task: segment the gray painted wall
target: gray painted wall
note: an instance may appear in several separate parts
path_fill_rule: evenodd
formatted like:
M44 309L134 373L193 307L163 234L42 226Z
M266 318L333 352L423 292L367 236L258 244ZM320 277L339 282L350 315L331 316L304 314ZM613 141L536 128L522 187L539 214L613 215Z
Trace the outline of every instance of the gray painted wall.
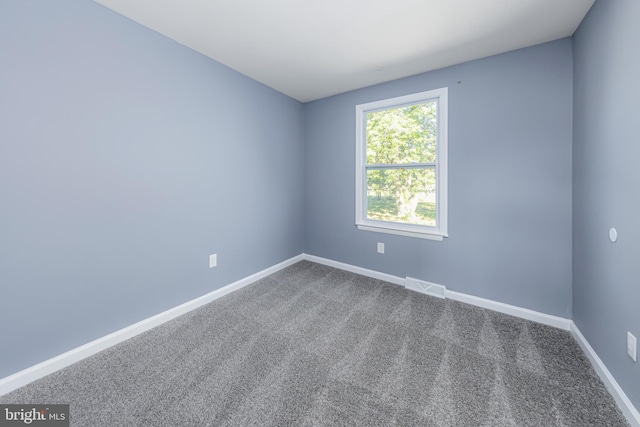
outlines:
M639 260L640 224L638 217L640 210L640 169L637 162L640 157L640 125L638 101L640 97L640 56L638 52L640 44L640 3L636 0L616 0L612 1L597 1L574 36L574 77L573 208L574 212L573 227L574 232L573 253L574 282L573 289L574 321L621 386L636 408L640 408L640 363L632 361L626 354L626 334L629 330L640 340L640 264ZM618 228L619 240L614 244L608 240L609 227Z
M571 318L571 238L572 49L570 38L459 65L305 104L305 176L306 184L305 215L306 221L305 252L315 255L399 276L410 276L444 285L450 289L567 318ZM355 105L445 86L449 88L449 237L440 242L356 230L355 223ZM386 255L376 254L376 242L385 242Z
M303 252L302 111L301 104L90 1L6 0L0 2L0 273L0 374L1 378L206 293ZM218 252L219 267L208 270L208 254Z

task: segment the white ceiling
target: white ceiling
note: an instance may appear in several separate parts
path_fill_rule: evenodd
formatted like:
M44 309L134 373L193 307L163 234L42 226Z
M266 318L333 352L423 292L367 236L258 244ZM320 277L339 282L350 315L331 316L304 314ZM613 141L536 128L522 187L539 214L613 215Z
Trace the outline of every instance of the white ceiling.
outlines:
M95 0L100 4L302 102L309 101L395 79L569 36L573 34L595 0L259 0Z

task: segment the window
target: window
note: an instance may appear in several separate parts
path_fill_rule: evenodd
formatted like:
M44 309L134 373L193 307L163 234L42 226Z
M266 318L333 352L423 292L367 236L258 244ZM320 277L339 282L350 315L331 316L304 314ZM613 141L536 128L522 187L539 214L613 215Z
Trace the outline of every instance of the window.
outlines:
M442 240L447 234L447 87L425 92L360 105L356 105L356 224L359 229L389 233L436 240Z

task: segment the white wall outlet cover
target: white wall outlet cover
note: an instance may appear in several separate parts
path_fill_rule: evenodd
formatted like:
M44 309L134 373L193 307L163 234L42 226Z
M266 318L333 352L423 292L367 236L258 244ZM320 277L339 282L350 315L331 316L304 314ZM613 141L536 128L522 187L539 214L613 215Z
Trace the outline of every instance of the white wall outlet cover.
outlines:
M378 242L377 245L377 252L384 255L385 247L384 243Z
M629 356L631 357L634 362L637 362L637 341L636 337L629 332L627 332L627 351Z
M612 227L609 231L609 237L610 241L615 243L617 241L618 235L617 231L616 229Z
M217 254L213 254L209 256L209 268L212 268L217 266Z

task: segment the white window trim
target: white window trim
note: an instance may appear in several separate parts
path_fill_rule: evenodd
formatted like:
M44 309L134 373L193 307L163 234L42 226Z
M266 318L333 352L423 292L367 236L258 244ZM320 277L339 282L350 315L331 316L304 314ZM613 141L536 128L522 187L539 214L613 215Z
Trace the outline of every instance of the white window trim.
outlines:
M448 173L447 169L448 161L448 87L362 104L356 106L356 215L355 222L358 229L426 239L442 241L444 237L448 237L448 185L447 181ZM388 109L400 106L425 102L438 99L438 134L436 164L436 227L366 219L366 191L364 187L366 182L366 131L365 114L370 111Z

